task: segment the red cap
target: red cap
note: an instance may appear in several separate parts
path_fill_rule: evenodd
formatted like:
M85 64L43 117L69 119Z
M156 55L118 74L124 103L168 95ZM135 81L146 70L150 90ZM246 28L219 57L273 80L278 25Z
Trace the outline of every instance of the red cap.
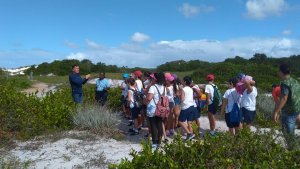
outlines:
M134 73L135 76L137 77L141 77L142 76L142 72L140 70L136 70Z
M213 81L215 78L216 77L212 74L208 74L206 77L206 80L209 81Z

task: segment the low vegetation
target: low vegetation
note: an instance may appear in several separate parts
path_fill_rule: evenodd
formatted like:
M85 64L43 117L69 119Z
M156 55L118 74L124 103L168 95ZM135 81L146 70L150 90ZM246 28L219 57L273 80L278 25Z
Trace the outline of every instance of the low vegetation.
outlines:
M119 164L110 166L111 169L127 169L150 168L168 168L172 169L205 168L300 168L300 151L288 151L281 145L277 143L278 137L274 137L275 132L253 133L249 129L244 129L237 137L233 137L227 133L221 133L216 137L206 136L204 140L197 140L185 143L179 136L175 138L172 144L167 144L158 149L153 152L149 144L144 143L142 151L138 152L134 151L131 152L132 160L125 159Z

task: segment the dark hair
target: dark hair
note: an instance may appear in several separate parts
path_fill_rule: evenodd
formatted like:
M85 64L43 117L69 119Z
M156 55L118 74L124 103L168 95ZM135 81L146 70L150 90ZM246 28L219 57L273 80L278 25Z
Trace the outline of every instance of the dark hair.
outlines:
M187 76L186 75L183 79L184 82L185 80L186 85L189 86L191 85L192 81L191 77Z
M101 72L98 74L103 74L105 78L105 76L106 73L105 72Z
M281 72L285 75L289 75L291 72L288 64L284 63L282 63L279 68Z
M238 77L233 77L229 79L228 82L230 83L235 87L238 82Z
M76 64L73 64L72 67L73 70L75 68L73 67L78 67L80 65Z
M128 78L127 81L129 85L133 86L135 83L135 79L133 78Z
M157 84L162 85L164 84L165 80L165 78L163 73L159 72L160 73L155 73L154 75L157 81L156 80Z
M178 78L176 78L173 82L173 89L175 93L177 92L177 88L176 85L179 85L177 86L181 85L181 80Z
M144 71L144 76L149 78L151 73L152 72L147 71L145 73Z

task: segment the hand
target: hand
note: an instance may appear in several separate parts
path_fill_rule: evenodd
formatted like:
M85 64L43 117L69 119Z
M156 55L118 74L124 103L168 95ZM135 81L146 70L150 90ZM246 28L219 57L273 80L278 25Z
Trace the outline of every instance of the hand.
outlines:
M275 112L274 115L274 121L278 123L279 121L280 113L279 112Z
M90 74L88 74L84 77L87 79L89 79L90 78Z

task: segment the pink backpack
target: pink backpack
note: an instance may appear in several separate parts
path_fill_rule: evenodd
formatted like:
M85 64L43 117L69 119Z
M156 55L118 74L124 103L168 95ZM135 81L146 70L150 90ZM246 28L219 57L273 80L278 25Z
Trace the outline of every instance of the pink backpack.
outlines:
M153 97L154 102L156 105L155 116L157 116L163 118L168 117L170 112L169 101L168 97L165 95L165 91L166 89L164 86L164 90L163 94L160 94L160 93L156 85L153 86L155 86L157 90L159 95L159 99L158 103L155 103L155 101Z

